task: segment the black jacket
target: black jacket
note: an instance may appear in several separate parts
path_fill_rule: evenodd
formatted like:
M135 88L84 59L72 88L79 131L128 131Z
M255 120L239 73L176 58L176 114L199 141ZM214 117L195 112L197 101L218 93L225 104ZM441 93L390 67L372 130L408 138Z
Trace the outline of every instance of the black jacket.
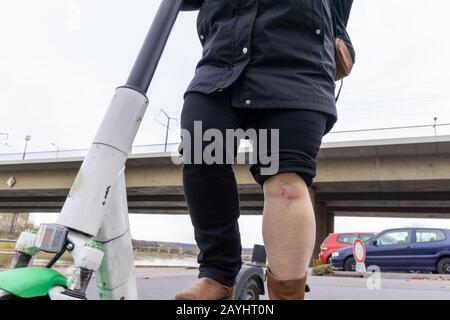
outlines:
M330 117L329 128L337 119L335 100L335 86L334 35L333 18L331 10L333 0L185 0L183 10L200 10L197 21L197 32L203 47L203 56L197 66L195 75L186 92L212 93L233 86L233 94L232 103L234 107L253 108L292 108L316 110L328 113Z

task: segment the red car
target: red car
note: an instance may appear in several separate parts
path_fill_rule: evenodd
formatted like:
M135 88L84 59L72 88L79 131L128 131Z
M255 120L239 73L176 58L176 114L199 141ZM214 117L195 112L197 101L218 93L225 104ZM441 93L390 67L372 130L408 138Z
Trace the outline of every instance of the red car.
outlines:
M321 250L319 257L320 261L324 264L330 264L330 258L333 252L339 249L347 247L353 245L354 241L358 239L365 241L369 239L375 235L375 233L365 232L358 232L354 233L331 233L323 242L320 248Z

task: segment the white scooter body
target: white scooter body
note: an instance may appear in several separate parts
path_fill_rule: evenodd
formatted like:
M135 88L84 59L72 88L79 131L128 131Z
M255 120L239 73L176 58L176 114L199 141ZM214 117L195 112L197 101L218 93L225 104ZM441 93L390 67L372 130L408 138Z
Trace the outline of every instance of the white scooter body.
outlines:
M137 299L136 280L135 281L133 251L129 226L124 169L126 160L148 104L148 99L142 94L132 89L123 87L117 89L116 93L90 149L83 163L58 219L58 224L94 237L97 242L102 244L102 249L104 257L96 276L100 297L104 299Z
M129 224L125 176L125 164L149 102L145 94L148 89L170 33L180 10L183 0L163 0L126 85L118 88L72 187L63 207L56 224L66 228L67 247L74 259L75 269L67 289L60 286L53 287L48 293L51 299L60 300L73 300L84 299L87 286L93 273L96 273L97 286L101 299L138 299L135 276L133 252ZM39 246L46 238L45 228L41 228L37 235L25 232L16 244L16 251L30 258L39 251Z

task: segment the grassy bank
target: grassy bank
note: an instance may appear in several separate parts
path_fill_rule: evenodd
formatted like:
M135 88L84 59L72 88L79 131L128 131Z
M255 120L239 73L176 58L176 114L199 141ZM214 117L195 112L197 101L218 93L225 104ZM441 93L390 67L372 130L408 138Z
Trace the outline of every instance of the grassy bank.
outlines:
M12 256L5 255L1 255L0 253L0 268L7 267L9 264Z
M0 242L0 251L14 251L15 245L15 243L12 243Z

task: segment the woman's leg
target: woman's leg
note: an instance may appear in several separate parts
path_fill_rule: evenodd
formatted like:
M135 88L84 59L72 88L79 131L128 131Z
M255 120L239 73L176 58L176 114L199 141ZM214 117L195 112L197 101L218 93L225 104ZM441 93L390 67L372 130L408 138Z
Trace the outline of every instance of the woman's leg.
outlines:
M263 216L263 237L268 256L268 261L271 272L279 278L285 280L290 280L302 278L307 271L315 245L315 218L314 211L307 187L303 179L296 174L288 173L274 176L264 183L264 194L265 198Z
M190 162L183 165L183 180L185 196L195 233L195 238L200 250L198 261L200 266L199 278L207 277L229 287L233 285L236 277L241 267L241 246L238 219L240 215L238 189L233 170L231 164L205 164L201 156L201 163L194 163L194 140L203 138L194 136L194 122L200 121L202 128L202 133L209 129L218 129L225 138L225 130L239 128L241 123L244 119L244 111L229 107L231 96L229 90L211 95L207 95L199 93L192 93L187 95L181 116L181 128L189 132L191 136L191 144L183 143L183 149L190 148L191 153ZM200 152L210 143L204 142Z
M263 216L263 233L264 243L267 251L269 267L273 275L282 280L293 280L303 278L310 263L315 243L315 215L308 189L316 174L316 159L326 127L327 115L320 112L305 110L282 109L259 112L257 119L257 129L279 129L279 157L275 158L279 163L278 174L270 176L263 176L261 172L261 165L252 166L251 170L257 181L263 186L265 198Z

